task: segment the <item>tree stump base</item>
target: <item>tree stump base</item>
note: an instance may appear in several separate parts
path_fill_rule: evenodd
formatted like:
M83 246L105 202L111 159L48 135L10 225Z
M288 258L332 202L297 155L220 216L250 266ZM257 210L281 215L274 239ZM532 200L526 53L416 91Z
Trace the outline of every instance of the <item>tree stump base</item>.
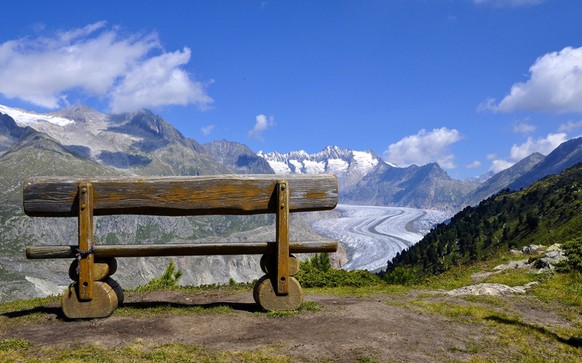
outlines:
M289 293L286 295L276 295L271 276L265 275L258 280L254 288L253 295L255 301L264 311L284 311L295 310L299 308L303 302L304 294L299 282L294 277L290 277L289 281Z
M102 318L110 316L118 306L118 298L116 292L107 282L95 281L93 287L93 300L81 301L78 298L78 282L73 283L64 293L61 302L62 310L65 316L70 319L83 319Z

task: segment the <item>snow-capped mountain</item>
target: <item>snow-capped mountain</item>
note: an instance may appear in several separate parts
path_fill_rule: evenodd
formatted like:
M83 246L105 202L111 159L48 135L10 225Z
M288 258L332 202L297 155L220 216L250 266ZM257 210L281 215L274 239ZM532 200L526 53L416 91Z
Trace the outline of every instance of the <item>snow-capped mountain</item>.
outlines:
M58 142L66 149L82 158L91 160L103 165L123 170L130 174L145 175L189 175L227 173L230 169L208 154L204 150L196 141L187 138L162 118L147 110L142 110L132 113L113 115L102 114L85 106L77 106L48 114L41 114L0 105L0 113L7 115L21 128L28 127L47 135ZM13 138L13 143L18 140Z
M284 154L276 152L267 153L259 152L258 155L266 160L274 171L278 174L333 174L337 176L339 184L341 190L349 189L358 183L364 176L368 174L380 163L386 164L382 159L370 151L358 151L342 148L335 146L328 146L320 152L313 154L309 154L303 150L290 152Z
M338 176L340 202L352 204L398 206L420 208L436 208L452 210L459 207L467 193L476 187L474 183L453 180L438 164L431 164L419 167L415 165L401 168L388 163L371 151L357 151L333 146L329 146L317 154L309 154L304 151L295 151L284 154L275 152L266 154L259 151L258 155L266 159L277 174L309 174L330 173Z

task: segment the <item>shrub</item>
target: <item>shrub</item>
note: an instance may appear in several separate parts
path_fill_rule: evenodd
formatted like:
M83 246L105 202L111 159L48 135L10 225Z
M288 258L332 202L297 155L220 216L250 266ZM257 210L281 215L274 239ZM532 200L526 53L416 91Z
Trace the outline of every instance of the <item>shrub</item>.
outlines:
M563 250L568 259L557 264L556 270L560 272L571 272L576 271L582 273L582 236L575 239L567 242L562 245Z
M178 280L182 277L182 272L179 270L175 270L174 262L171 260L168 266L162 275L158 277L151 280L144 285L137 287L135 291L148 291L170 289L178 287Z
M334 287L343 286L358 287L376 285L383 282L380 278L373 274L367 271L359 270L351 271L332 269L328 254L316 254L310 259L301 262L300 270L296 277L303 287Z
M387 283L391 284L410 285L419 282L418 274L414 272L413 268L401 267L397 267L388 273L384 275L384 279Z

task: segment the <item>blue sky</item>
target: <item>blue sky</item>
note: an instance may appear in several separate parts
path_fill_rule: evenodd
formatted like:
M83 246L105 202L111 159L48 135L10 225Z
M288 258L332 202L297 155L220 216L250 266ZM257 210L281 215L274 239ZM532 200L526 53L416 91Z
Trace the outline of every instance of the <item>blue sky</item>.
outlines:
M12 2L4 4L0 33L0 104L46 113L80 102L106 113L148 108L164 117L184 134L202 143L222 139L245 143L254 150L286 152L301 149L314 153L329 145L371 151L400 166L438 161L452 177L463 178L502 169L535 151L546 154L563 141L582 135L582 0L396 0L374 1L232 1L108 1Z

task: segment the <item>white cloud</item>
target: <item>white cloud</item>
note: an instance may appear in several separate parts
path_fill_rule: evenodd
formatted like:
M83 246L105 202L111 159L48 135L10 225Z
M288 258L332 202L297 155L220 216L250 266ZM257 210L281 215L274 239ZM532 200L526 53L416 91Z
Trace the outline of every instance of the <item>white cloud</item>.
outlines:
M268 128L274 126L274 116L267 116L263 114L256 115L256 121L254 126L248 133L248 138L255 139L262 139L262 133Z
M208 136L213 130L215 126L216 125L208 125L208 126L201 128L201 133L202 131L203 135Z
M530 77L527 81L514 84L509 93L497 106L493 105L491 108L499 111L508 112L519 110L531 110L560 113L571 112L582 113L582 48L567 47L558 52L548 53L537 59L530 69Z
M181 67L190 61L190 49L168 53L162 50L158 37L154 34L121 35L118 28L107 28L105 22L98 22L84 27L56 33L46 37L16 39L0 44L0 93L9 98L18 98L45 108L53 109L66 106L73 93L79 91L85 96L96 97L108 100L112 111L129 111L133 108L179 104L195 104L201 107L208 105L212 100L206 93L205 87L191 78ZM131 92L137 93L133 98Z
M402 167L414 164L423 165L432 162L438 162L441 167L451 169L455 167L454 160L454 155L449 153L449 146L457 142L462 138L459 132L455 129L451 130L444 128L435 129L429 132L423 129L419 131L416 135L407 136L394 144L390 145L384 154L386 161Z
M495 173L497 173L510 167L514 165L514 163L501 159L494 159L496 160L491 160L492 164L489 170Z
M510 167L514 165L514 163L500 158L495 154L487 154L487 159L491 161L491 166L489 170L495 173L497 173Z
M546 155L550 153L558 146L567 140L566 133L558 133L556 134L549 134L545 137L536 139L531 137L527 138L526 142L520 145L514 144L510 150L509 160L499 158L494 154L490 154L486 157L492 162L490 170L496 173L512 166L517 162L536 152Z
M209 104L212 100L205 92L204 87L201 83L192 81L187 73L178 67L187 63L190 59L191 52L187 47L183 51L167 53L148 59L128 72L112 93L111 108L113 112L126 112L146 107L169 105L179 105L198 104L202 106Z
M537 5L542 3L546 0L473 0L473 3L479 5L491 5L497 7L511 7L530 6Z
M575 130L580 129L582 128L582 120L577 120L579 121L569 121L559 126L558 131L565 132L571 132Z
M477 112L492 111L497 111L496 99L492 98L487 98L487 99L481 102L477 107Z
M541 138L535 139L529 136L526 142L520 145L513 145L510 151L510 159L516 162L536 152L546 155L553 151L555 148L567 140L566 133L558 133L556 134L548 134L545 138Z
M517 122L519 123L515 123L513 127L513 131L516 133L523 133L525 134L530 133L536 130L536 126L530 124L526 122Z
M476 160L472 162L471 163L466 165L466 168L469 169L475 169L480 167L481 165L481 161L477 160Z

